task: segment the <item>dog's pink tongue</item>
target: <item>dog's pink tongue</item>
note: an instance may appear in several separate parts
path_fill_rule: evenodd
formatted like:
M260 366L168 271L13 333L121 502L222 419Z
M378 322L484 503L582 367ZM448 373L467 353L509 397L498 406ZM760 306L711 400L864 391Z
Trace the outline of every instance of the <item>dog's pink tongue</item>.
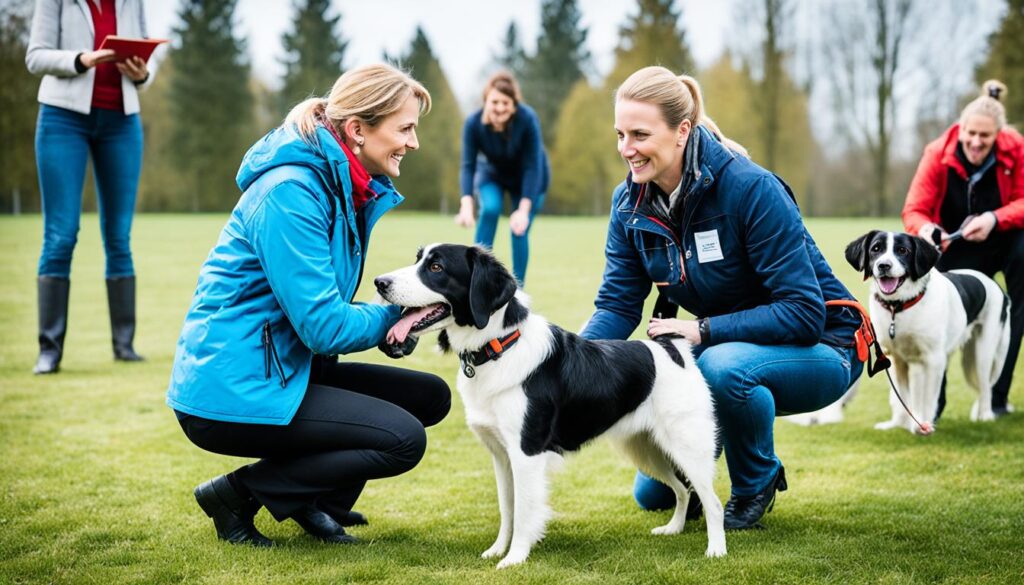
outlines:
M387 334L387 341L390 343L401 343L405 341L414 325L425 316L433 311L437 305L433 305L408 312L402 316L400 320L391 328Z
M883 277L878 279L878 283L880 288L884 294L890 294L895 291L900 281L896 278Z

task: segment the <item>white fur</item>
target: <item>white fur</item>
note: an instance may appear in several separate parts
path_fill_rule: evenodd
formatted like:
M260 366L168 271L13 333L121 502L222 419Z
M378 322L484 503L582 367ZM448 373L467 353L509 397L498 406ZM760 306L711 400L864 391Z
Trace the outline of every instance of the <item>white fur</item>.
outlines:
M969 324L959 293L953 283L935 268L916 281L909 278L890 295L883 295L876 282L872 281L869 308L872 323L883 350L892 360L893 380L914 416L922 423L934 424L942 378L950 355L958 348L962 349L962 364L967 382L978 394L970 415L972 421L990 421L994 419L991 407L991 389L1001 372L1009 343L1009 321L1000 322L1004 294L997 284L982 273L971 270L955 270L950 272L968 274L979 279L986 289L985 303L974 324ZM912 432L922 432L890 390L889 399L892 415L890 419L875 425L876 429L904 428ZM895 338L890 338L889 330L894 318L889 310L876 299L876 295L888 301L908 301L923 291L924 295L918 303L896 314ZM894 277L906 276L905 266L893 253L894 235L889 233L886 253L878 258L871 268L874 275L877 263L886 260L892 264L890 275Z
M521 432L528 402L522 384L552 351L552 337L548 322L532 312L519 327L520 339L501 358L475 367L475 377L468 377L460 370L456 385L464 403L466 423L492 455L501 520L496 540L481 556L485 558L503 556L498 569L526 561L532 547L543 538L549 518L547 473L562 457L549 451L531 457L521 450ZM656 379L648 398L632 412L624 416L604 434L643 471L670 486L676 492L677 506L669 523L651 531L655 534L676 534L683 530L690 493L674 475L676 467L684 472L704 506L708 537L707 557L726 555L723 508L713 489L716 428L711 395L687 343L681 340L675 343L687 366L678 367L659 344L647 342L655 359ZM485 328L457 326L451 316L431 326L428 330L446 329L452 351L476 351L489 340L512 333L513 329L502 327L504 307L494 312ZM393 280L387 299L406 306L424 306L445 300L422 284L417 275L418 264L385 275ZM518 291L515 298L526 306L529 301L524 292Z

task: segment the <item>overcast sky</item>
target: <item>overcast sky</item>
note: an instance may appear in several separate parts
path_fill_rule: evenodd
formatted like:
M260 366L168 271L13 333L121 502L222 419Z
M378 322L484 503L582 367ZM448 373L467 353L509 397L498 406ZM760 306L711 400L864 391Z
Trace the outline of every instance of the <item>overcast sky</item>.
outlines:
M466 105L474 102L493 55L501 50L500 44L509 23L514 20L528 52L534 48L539 28L540 0L333 0L333 9L341 14L340 33L349 43L344 64L348 67L380 61L383 51L398 55L408 49L418 24L423 27L457 96ZM282 34L291 27L293 0L239 0L236 15L238 35L246 37L255 75L276 88L284 69L280 64ZM589 29L587 42L597 74L604 75L611 67L619 27L636 9L636 0L579 0L583 26ZM677 0L677 6L681 7L688 42L699 68L710 63L723 51L723 32L731 20L724 2ZM174 0L144 0L150 37L168 37L178 22L179 1Z

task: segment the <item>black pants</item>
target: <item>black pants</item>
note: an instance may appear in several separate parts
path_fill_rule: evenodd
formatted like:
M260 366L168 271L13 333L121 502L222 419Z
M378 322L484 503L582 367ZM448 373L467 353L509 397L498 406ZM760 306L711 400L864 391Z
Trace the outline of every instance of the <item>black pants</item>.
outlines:
M1024 229L1005 232L993 232L986 241L977 243L960 240L953 242L941 256L937 268L942 271L967 268L976 270L991 277L1002 270L1006 283L1007 293L1011 301L1010 328L1010 342L1004 367L1000 376L992 388L992 408L1005 410L1024 331ZM946 381L944 376L937 413L942 414L945 404L945 391Z
M306 504L312 503L328 514L336 515L351 509L368 480L395 476L410 470L421 460L426 448L425 428L441 421L450 410L451 391L445 381L435 375L392 367L355 363L337 363L314 357L314 367L306 394L292 421L285 426L223 422L179 414L179 421L188 438L196 445L208 451L233 456L260 458L257 462L240 467L233 474L278 521L284 520Z

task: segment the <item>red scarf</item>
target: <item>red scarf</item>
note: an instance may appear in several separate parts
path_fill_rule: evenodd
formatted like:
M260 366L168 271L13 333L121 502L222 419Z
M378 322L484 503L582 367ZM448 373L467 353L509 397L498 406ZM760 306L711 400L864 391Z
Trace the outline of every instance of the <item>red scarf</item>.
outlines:
M370 200L378 196L373 190L369 188L371 177L359 160L343 140L332 124L324 120L323 124L330 132L344 152L349 162L350 177L352 185L352 199L357 212Z

